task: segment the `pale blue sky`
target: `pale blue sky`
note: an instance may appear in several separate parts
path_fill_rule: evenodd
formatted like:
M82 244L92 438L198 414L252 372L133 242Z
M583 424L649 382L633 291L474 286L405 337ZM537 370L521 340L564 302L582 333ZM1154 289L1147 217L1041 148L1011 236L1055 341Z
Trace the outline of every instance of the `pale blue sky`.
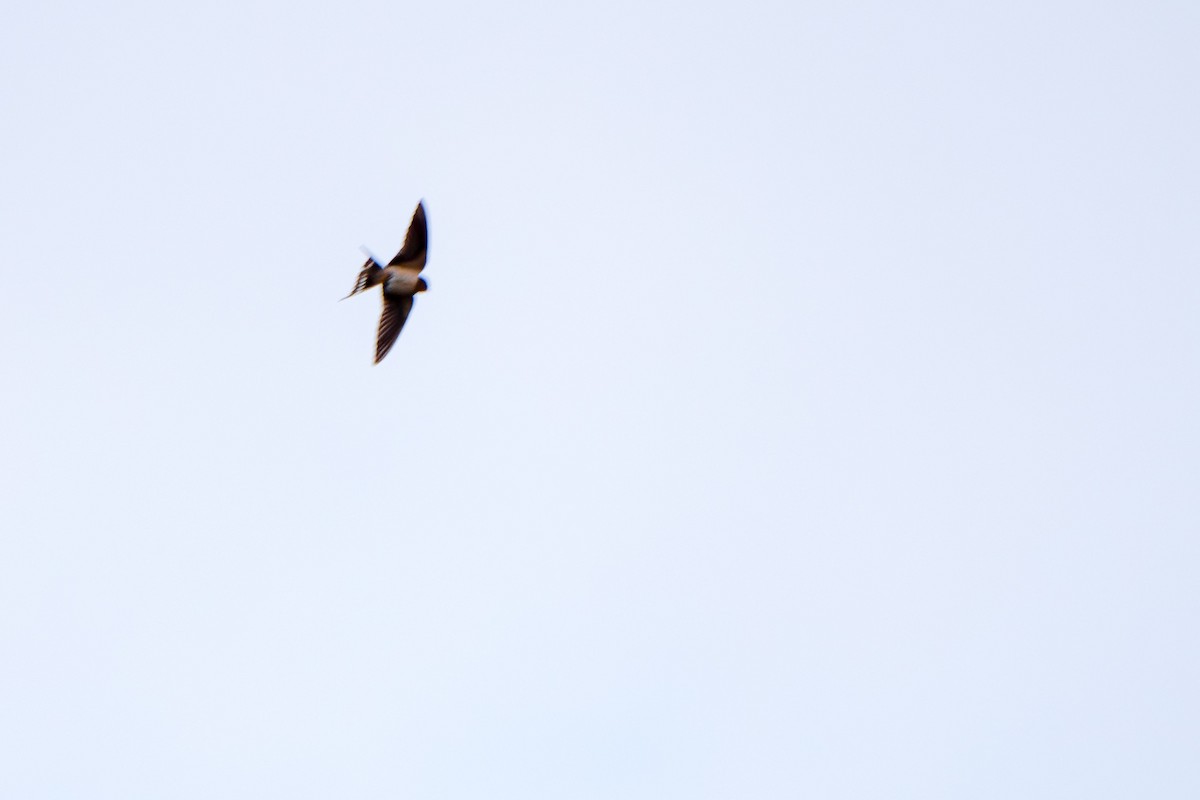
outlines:
M14 4L0 19L0 371L0 644L0 796L16 798L998 798L1193 798L1200 794L1200 503L1200 238L1199 5L1184 2L828 3L43 3ZM378 298L336 301L352 287L363 246L391 255L419 198L430 211L430 285L387 361L371 366Z

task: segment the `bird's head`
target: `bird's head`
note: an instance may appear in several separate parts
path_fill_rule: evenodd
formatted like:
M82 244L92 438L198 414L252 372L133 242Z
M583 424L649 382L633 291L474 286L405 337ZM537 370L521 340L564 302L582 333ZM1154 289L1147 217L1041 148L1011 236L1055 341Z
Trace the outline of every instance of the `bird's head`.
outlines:
M428 283L423 277L419 277L417 281L417 285L416 292L423 292L428 290Z

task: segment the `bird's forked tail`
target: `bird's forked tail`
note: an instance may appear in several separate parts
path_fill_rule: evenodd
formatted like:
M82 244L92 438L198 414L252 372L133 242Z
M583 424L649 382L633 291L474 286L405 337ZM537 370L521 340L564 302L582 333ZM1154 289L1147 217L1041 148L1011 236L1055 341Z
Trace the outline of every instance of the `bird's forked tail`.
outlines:
M358 276L353 289L344 299L354 295L381 282L382 278L383 269L373 257L368 254L368 258Z

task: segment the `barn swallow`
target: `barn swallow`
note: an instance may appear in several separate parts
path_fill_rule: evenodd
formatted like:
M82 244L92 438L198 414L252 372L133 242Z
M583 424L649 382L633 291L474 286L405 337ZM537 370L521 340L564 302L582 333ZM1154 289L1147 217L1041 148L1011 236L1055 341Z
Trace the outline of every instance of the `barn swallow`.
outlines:
M373 286L382 284L383 309L378 330L375 360L376 365L385 357L395 342L412 308L415 294L428 290L427 281L419 275L427 261L428 240L424 201L418 203L409 226L402 248L386 266L381 266L370 253L348 298Z

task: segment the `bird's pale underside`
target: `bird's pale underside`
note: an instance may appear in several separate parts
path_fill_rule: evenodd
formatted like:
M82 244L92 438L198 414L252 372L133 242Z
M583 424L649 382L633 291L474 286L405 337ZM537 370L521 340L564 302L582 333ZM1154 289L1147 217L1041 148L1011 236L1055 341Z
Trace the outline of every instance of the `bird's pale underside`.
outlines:
M375 363L379 363L392 348L412 309L415 295L428 289L428 284L420 274L426 264L428 247L427 223L423 201L416 207L401 249L386 266L382 266L370 255L362 268L352 291L347 298L376 285L382 285L383 308L377 336Z

